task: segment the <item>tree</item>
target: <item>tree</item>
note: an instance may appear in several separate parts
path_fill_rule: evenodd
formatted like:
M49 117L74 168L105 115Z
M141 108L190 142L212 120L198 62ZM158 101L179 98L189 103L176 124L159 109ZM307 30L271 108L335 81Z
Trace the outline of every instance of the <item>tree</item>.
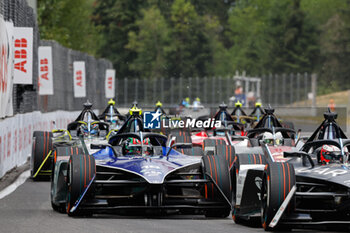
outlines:
M350 88L349 79L350 68L348 62L350 59L350 15L350 1L348 1L344 8L328 19L327 23L322 27L321 48L321 63L322 65L320 71L321 93L327 93L338 90L344 90Z
M172 42L169 48L170 53L168 57L169 71L169 76L180 77L187 77L196 76L203 77L208 75L207 64L210 63L212 58L210 49L209 40L204 33L205 29L201 17L197 14L193 5L189 1L183 0L175 0L171 8L171 24L172 30L171 34Z
M164 77L167 73L166 58L169 44L170 42L168 26L163 16L158 8L155 5L147 9L141 11L143 16L142 19L135 21L139 31L137 33L134 31L129 32L129 42L125 47L137 53L137 57L130 65L130 69L136 72L139 76L146 77Z
M269 57L270 59L269 64L266 70L276 73L293 72L297 71L300 72L312 72L314 70L319 52L319 47L317 37L317 33L315 25L312 25L312 22L305 20L305 15L300 6L300 0L291 0L285 1L273 0L268 16L267 21L268 26L267 28L268 38L271 42L269 48Z
M228 22L229 24L229 29L227 32L227 38L230 38L232 46L229 49L231 64L230 74L231 74L238 70L246 70L249 74L254 75L260 74L264 71L268 58L268 48L269 46L268 35L265 33L267 29L266 18L266 12L269 8L270 1L252 1L249 5L244 2L238 4L230 13Z
M69 1L71 0L42 0L38 2L38 18L39 30L41 39L55 40L67 47L78 50L90 53L90 54L95 55L100 43L102 39L99 35L98 28L93 25L90 19L91 14L93 9L91 1L79 0Z
M133 32L131 31L137 32L138 28L136 24L137 17L140 17L140 10L147 2L143 0L96 0L93 15L93 22L100 27L104 39L103 44L99 47L98 54L111 60L119 77L125 77L135 75L129 67L137 56L137 52L124 48L128 43L128 33Z

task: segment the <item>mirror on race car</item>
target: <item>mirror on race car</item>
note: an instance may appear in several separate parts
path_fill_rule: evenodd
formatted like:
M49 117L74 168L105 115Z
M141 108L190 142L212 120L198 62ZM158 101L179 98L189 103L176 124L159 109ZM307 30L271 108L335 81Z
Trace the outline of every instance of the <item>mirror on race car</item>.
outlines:
M169 155L171 151L175 148L182 148L180 149L192 148L192 143L176 143L172 145L166 155L167 156Z

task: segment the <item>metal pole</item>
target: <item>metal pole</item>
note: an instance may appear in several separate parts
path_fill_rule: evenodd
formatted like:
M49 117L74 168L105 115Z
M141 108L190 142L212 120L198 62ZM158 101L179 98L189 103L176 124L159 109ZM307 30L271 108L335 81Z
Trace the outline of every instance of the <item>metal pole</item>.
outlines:
M135 84L135 100L138 101L139 101L138 94L139 79L137 78L136 77Z
M305 106L307 106L308 96L308 74L306 71L304 74L304 94L305 102Z
M161 100L160 101L164 102L164 78L163 77L159 78L161 79Z
M312 74L311 77L311 81L312 97L312 108L316 108L316 103L317 105L316 101L317 91L317 74Z
M274 79L274 104L275 106L279 106L278 99L278 94L279 90L278 86L279 76L280 75L276 74L274 76L275 81Z
M192 94L191 88L192 90L191 86L192 88L192 79L190 76L188 79L188 87L187 85L188 89L187 87L188 95L189 99L190 97L190 101L192 101L192 99L193 99L191 94Z
M222 78L220 75L218 78L218 87L217 92L219 93L217 93L219 97L219 102L223 101L222 100Z
M286 75L285 72L282 76L282 105L286 105Z
M156 90L157 92L156 85L158 80L157 79L156 77L154 80L153 78L153 96L152 103L155 103L156 101Z
M182 81L182 77L180 77L179 80L179 92L180 100L181 102L184 98L183 97L183 91L182 87L183 89Z
M144 98L143 98L145 103L148 103L149 101L149 92L148 88L149 90L148 80L146 79L142 79L143 85L142 85L144 88Z
M200 85L198 76L195 78L196 82L196 97L202 98L200 97L203 97L199 94L201 94L200 91L200 86L198 85Z
M226 78L226 83L227 81L226 86L226 91L225 100L228 101L231 96L231 80L229 76L227 77Z
M256 88L257 96L257 101L261 102L261 93L260 95L261 91L261 78L258 82L257 80L257 90Z
M266 104L267 98L267 93L266 88L267 78L265 74L263 74L261 80L263 81L260 84L261 88L261 92L259 93L263 96L261 96L261 100L262 104Z
M174 103L174 79L172 76L170 79L171 83L170 90L171 93L170 100L172 106Z
M300 73L297 73L297 101L299 102L301 98L300 93L301 93L300 88L300 80L301 76Z
M127 106L127 102L128 98L127 100L128 95L127 86L127 79L125 76L124 81L124 92L123 90L124 98L124 104L125 108Z
M270 73L268 77L269 77L268 80L269 85L267 89L266 87L266 91L269 93L268 98L268 104L271 104L272 100L272 91L274 90L271 90L272 84L272 77L273 77L271 73Z
M207 82L208 81L207 77L204 77L203 80L204 85L203 88L203 94L202 92L203 101L202 99L203 103L208 103L208 99L207 96L208 94L207 85L208 87Z
M212 99L211 103L214 104L215 104L215 79L217 78L213 77L212 78L212 88L211 86L212 92Z
M294 79L294 75L292 72L290 75L290 104L292 104L294 99L294 86L293 88L294 84L293 86Z

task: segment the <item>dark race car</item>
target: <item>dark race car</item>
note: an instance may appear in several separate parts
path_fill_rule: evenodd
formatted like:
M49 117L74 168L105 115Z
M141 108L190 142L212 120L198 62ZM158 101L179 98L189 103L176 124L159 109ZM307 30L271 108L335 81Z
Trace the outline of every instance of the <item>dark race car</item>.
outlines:
M107 105L106 109L97 117L101 120L106 122L110 124L110 129L114 129L118 130L125 121L126 120L126 116L122 115L115 106L115 101L112 99L111 98L108 102L108 107Z
M71 156L57 172L57 181L52 182L53 190L59 190L53 195L54 204L64 206L69 216L80 215L89 215L95 213L135 213L139 215L161 213L203 214L207 216L224 217L229 215L231 208L231 186L227 162L224 157L216 156L190 156L181 154L178 150L189 145L176 143L169 147L172 142L167 142L167 137L159 134L140 131L136 133L120 133L110 138L108 144L102 145L91 145L92 148L100 150L90 155L82 153L75 156Z
M322 123L300 150L291 152L284 152L284 162L277 162L266 145L263 145L264 153L259 164L247 164L245 179L238 181L235 190L242 189L243 195L234 197L236 213L233 213L233 218L237 223L259 217L265 230L270 230L315 227L335 225L343 229L350 228L350 177L349 156L350 142L336 122L336 114L329 112L324 114L325 119Z
M215 121L221 121L221 127L196 128L192 130L191 136L191 140L194 146L199 146L204 148L210 144L214 142L218 141L218 143L223 143L220 141L224 140L224 144L229 145L229 143L226 134L233 135L244 135L244 125L240 123L235 122L231 115L227 111L227 105L223 103L219 105L219 110L215 114L212 119ZM196 119L202 122L206 121L211 117L207 116L203 116ZM233 143L240 142L238 141L234 141Z
M92 104L88 102L84 104L84 108L75 121L68 124L67 129L57 129L50 132L36 131L33 134L33 142L31 158L31 174L33 179L38 179L48 177L50 177L52 173L52 169L57 161L57 157L68 156L76 152L76 150L86 150L82 145L82 140L88 140L93 141L100 140L104 140L109 130L109 123L101 122L92 110Z
M262 176L261 175L266 163L266 157L263 151L268 150L274 161L283 162L287 160L284 156L284 152L290 152L297 151L303 145L302 141L295 142L295 131L291 129L282 127L282 126L278 119L274 114L274 109L266 108L264 114L254 128L247 131L246 137L242 137L243 141L234 145L235 156L231 176L232 174L233 198L233 207L232 216L235 222L239 223L242 219L245 220L255 219L260 216L260 200L257 194L259 190L257 185L261 183Z

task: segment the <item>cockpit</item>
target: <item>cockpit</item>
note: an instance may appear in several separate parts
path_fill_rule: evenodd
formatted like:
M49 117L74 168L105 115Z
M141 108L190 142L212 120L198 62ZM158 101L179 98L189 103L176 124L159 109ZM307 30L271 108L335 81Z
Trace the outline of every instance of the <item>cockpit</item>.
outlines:
M152 133L138 132L140 133L125 133L119 134L112 136L109 140L109 144L112 145L119 155L128 156L144 156L163 155L163 149L166 145L167 137L163 135Z

